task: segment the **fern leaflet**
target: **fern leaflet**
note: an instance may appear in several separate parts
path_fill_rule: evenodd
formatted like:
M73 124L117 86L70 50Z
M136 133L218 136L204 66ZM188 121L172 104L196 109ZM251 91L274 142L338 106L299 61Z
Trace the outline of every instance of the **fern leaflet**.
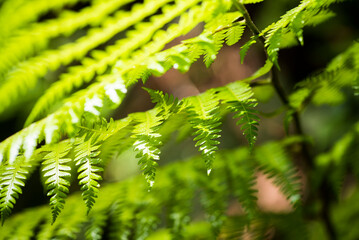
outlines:
M25 180L28 179L32 166L32 165L28 163L24 163L24 156L17 158L13 165L6 166L3 170L0 171L1 175L0 187L1 191L0 192L0 216L3 224L5 219L9 216L15 204L16 200L22 192L21 188L25 186Z
M52 222L54 222L62 209L63 209L66 197L69 192L70 183L69 179L71 175L70 172L71 168L67 164L72 160L69 158L64 158L69 152L72 146L66 141L58 144L52 145L48 145L45 151L51 151L44 156L44 160L42 163L43 167L42 171L43 175L46 179L45 183L48 197L50 195L50 204L52 211Z
M195 145L201 152L207 168L207 174L209 175L212 169L213 161L215 157L215 151L219 149L217 146L220 142L216 140L220 137L221 130L217 128L221 125L220 119L218 115L219 113L218 100L212 96L215 94L201 94L201 95L189 98L188 101L191 102L191 108L187 111L189 111L189 120L193 129L197 130L192 134L196 136L193 140L197 141Z
M79 184L82 185L81 190L83 191L82 195L88 210L88 214L95 202L95 198L97 198L98 189L100 185L97 181L102 180L102 177L98 174L104 170L101 166L103 161L98 157L100 153L98 150L100 146L99 144L95 145L96 143L96 135L88 136L84 135L83 137L79 139L75 148L76 155L75 156L75 161L78 168L78 174Z

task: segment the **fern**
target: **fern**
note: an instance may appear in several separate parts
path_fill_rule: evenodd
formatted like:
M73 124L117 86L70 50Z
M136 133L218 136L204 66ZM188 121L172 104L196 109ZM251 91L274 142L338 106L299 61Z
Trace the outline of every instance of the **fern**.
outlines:
M70 172L71 168L67 164L72 160L69 158L64 158L69 152L71 145L66 142L62 142L61 144L50 146L46 150L51 152L44 156L43 169L44 175L43 175L46 179L45 183L48 197L50 195L50 204L52 211L52 222L54 222L62 209L64 208L65 198L69 192L70 183L69 179L71 175Z
M17 199L22 192L21 188L25 186L25 181L28 177L30 173L32 166L29 164L24 164L24 157L20 157L16 159L13 165L8 166L3 169L2 170L0 186L1 187L0 198L0 212L2 223L9 216L12 210Z
M304 26L310 25L314 25L322 22L323 18L314 18L322 13L326 18L329 16L333 16L332 12L328 11L327 8L333 3L338 1L334 0L325 0L319 2L315 0L303 0L298 6L290 10L282 16L280 20L264 29L260 34L261 36L265 36L265 44L267 48L268 55L270 60L278 66L277 60L278 56L278 52L281 47L281 42L284 36L289 33L293 33L297 38L302 45L303 43L302 30Z
M84 134L84 138L80 138L75 149L76 155L74 160L77 166L79 166L78 171L79 175L78 177L80 180L79 184L82 185L81 189L83 192L83 197L87 207L89 212L90 211L94 203L97 196L99 185L98 181L103 178L98 174L104 170L101 166L102 160L97 156L101 153L97 150L101 145L95 145L96 142L95 135L89 137Z
M195 136L194 141L197 141L195 146L199 148L205 161L207 169L207 174L209 175L212 169L215 151L219 148L216 145L220 144L216 139L220 137L221 130L217 128L221 123L218 114L218 101L209 94L205 94L194 97L190 100L193 105L192 109L189 110L190 118L190 122L192 126L196 131L194 134Z
M28 29L21 31L3 46L2 45L0 61L1 59L0 71L2 76L8 70L10 70L12 66L32 55L46 48L52 38L63 35L69 35L77 30L85 27L88 25L94 26L98 25L106 18L108 14L115 10L127 1L113 0L105 3L98 3L83 9L80 13L72 12L67 12L59 16L59 18L55 20L50 20L43 23L34 24Z
M257 134L258 129L257 129L259 117L256 115L257 111L253 108L258 104L254 101L249 98L253 95L249 90L248 86L242 83L234 83L226 86L221 89L220 93L220 97L225 103L230 103L229 107L230 111L235 112L234 118L241 118L237 121L237 125L242 125L241 129L242 129L245 136L251 148L253 148L254 144L256 140Z
M354 43L330 62L324 69L311 75L296 85L291 81L285 63L281 62L283 72L279 73L279 50L299 44L307 49L308 40L304 39L305 26L316 26L335 15L331 7L340 0L305 0L259 31L245 5L259 3L263 0L151 0L139 1L128 0L90 1L0 0L0 25L3 30L0 34L0 119L21 119L20 108L34 104L25 122L25 127L0 143L0 217L5 226L0 228L0 239L169 239L232 239L236 238L271 239L324 238L335 239L347 228L337 223L339 219L347 219L354 215L337 207L351 195L355 197L357 190L350 183L359 176L359 166L352 160L357 158L358 128L355 118L355 104L359 79L358 42ZM203 85L193 76L194 70L203 81L214 70L213 81L217 75L217 65L203 74L199 73L200 59L208 69L226 43L232 49L238 48L242 64L249 49L258 42L262 44L265 58L252 63L266 62L250 76L245 75L252 65L244 65L243 80L233 79L209 82ZM47 206L33 208L10 216L26 182L39 166L39 177L50 199L50 213ZM258 197L263 189L255 180L262 171L280 190L290 204L281 212L267 212ZM177 90L166 84L153 91L152 76L166 80L177 74L176 70L187 75L200 94L179 99ZM312 122L318 124L317 116L310 107L324 104L337 106L332 126L322 126L309 134L304 134ZM155 107L142 112L133 112L128 103L137 95L136 91L147 92ZM123 178L117 170L119 162L125 166L132 166L131 160L138 163L138 169L144 177L134 176L116 183L111 183L112 177ZM286 5L262 1L263 11L273 10L275 14ZM242 132L249 145L238 148L237 138ZM274 117L283 113L285 117L283 132ZM77 177L81 194L71 192L77 188L69 185ZM310 229L317 225L325 230L313 233ZM276 104L273 92L279 96L283 106ZM253 32L252 36L246 36L246 26ZM284 88L280 84L282 79L288 80ZM319 130L326 133L326 137L318 136ZM229 121L228 115L232 116L237 122ZM243 36L247 41L243 45L240 40ZM199 150L201 156L191 156ZM346 45L350 36L344 35ZM138 86L141 79L144 91ZM34 187L31 180L28 189ZM172 163L174 156L179 162Z
M139 113L132 116L132 117L137 124L134 129L134 136L133 136L136 140L133 145L135 150L139 153L135 156L140 159L138 163L141 164L141 169L150 188L153 186L155 178L156 172L157 161L159 158L160 151L158 147L162 144L161 140L161 135L155 132L157 127L161 124L162 120L159 116L158 118L156 111L152 111L141 114Z

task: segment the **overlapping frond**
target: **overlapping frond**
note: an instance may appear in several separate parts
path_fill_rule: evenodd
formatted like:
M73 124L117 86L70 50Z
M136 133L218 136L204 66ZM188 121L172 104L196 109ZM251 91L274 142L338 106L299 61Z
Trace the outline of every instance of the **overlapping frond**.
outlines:
M77 170L82 188L84 201L90 211L98 194L99 181L101 177L99 173L103 171L104 166L112 156L133 145L135 150L147 182L150 187L154 184L157 164L160 152L159 148L162 144L162 132L167 136L178 130L176 127L169 128L167 124L172 124L174 119L178 119L180 124L186 123L191 124L195 131L194 135L206 164L208 174L210 173L217 148L219 132L219 127L224 111L220 110L249 100L252 95L249 85L241 82L235 82L226 86L209 90L198 96L185 98L180 101L158 91L148 90L153 97L153 101L158 104L151 111L130 114L127 118L108 122L95 118L94 122L85 122L75 128L78 136L71 141L65 140L55 144L48 144L37 150L38 161L42 161L44 175L49 194L52 196L50 201L55 219L63 207L68 191L70 171L74 164L78 166ZM70 152L72 148L74 152L74 160L70 160ZM45 154L43 161L40 153ZM1 166L7 167L8 162ZM231 89L231 94L226 93ZM91 109L96 112L96 107ZM21 145L17 145L19 151ZM34 161L30 159L30 164Z
M81 29L89 25L91 26L106 25L106 21L103 23L110 13L116 10L123 5L131 1L131 0L123 1L125 0L110 0L112 1L99 2L83 9L79 12L65 12L55 19L51 19L41 23L31 25L30 27L23 30L19 30L17 34L4 43L0 48L0 75L2 76L20 61L21 61L34 54L46 48L52 38L64 35L67 36L79 29Z
M109 184L103 188L99 194L97 203L87 217L85 215L86 209L80 201L81 196L76 194L69 197L66 206L52 228L50 219L44 217L36 237L43 239L59 237L66 237L72 239L83 235L91 239L102 238L106 229L106 236L116 239L134 236L140 240L151 236L163 227L171 228L166 235L178 240L190 235L188 225L194 221L190 216L193 211L198 213L198 209L192 207L196 192L200 193L202 210L207 214L208 220L211 224L213 232L207 227L205 231L211 231L210 236L222 236L223 232L218 231L224 224L228 224L224 213L230 197L234 195L247 212L243 219L243 227L252 224L249 233L262 239L266 234L265 229L271 227L283 231L287 230L283 223L279 224L278 215L258 215L255 221L251 217L256 211L256 201L254 185L255 170L264 163L268 165L280 165L266 160L252 161L248 150L243 148L224 152L217 152L216 158L223 160L215 162L215 172L208 177L203 173L204 167L200 162L198 157L192 158L192 160L168 165L159 172L156 178L156 184L150 193L148 187L140 176L123 182ZM9 230L18 228L17 215L5 222L5 229ZM46 207L39 208L22 215L25 217L37 211L42 213ZM291 212L287 215L279 215L283 217L294 218L291 222L299 220ZM104 221L111 222L110 227L105 227ZM20 227L31 223L22 221ZM237 236L244 234L244 230L240 233L236 232ZM297 197L296 193L285 192L289 194L294 194L293 197ZM281 146L281 143L273 143L270 147L274 144Z
M27 24L37 20L41 15L51 10L57 10L62 8L65 6L73 5L80 0L53 0L55 1L40 0L30 1L32 2L21 0L14 0L12 1L5 1L1 7L0 14L0 25L2 30L0 34L0 43L3 43L3 40L7 40L6 38L13 33L13 31L26 25Z
M302 0L298 6L288 11L286 14L282 15L280 20L270 25L260 32L260 36L265 36L265 45L267 49L269 60L273 63L278 66L277 60L278 58L278 53L280 49L286 46L286 42L285 38L293 38L293 35L298 40L300 44L303 44L303 28L306 26L316 25L326 20L335 14L327 8L331 5L339 0L325 0L321 1L313 0ZM241 48L241 55L242 61L248 50L256 41L259 36L254 36Z
M168 0L163 0L159 1L156 1L156 5L151 1L143 6L135 5L132 14L124 14L122 11L115 15L112 19L108 19L106 24L103 28L101 27L93 29L86 35L78 39L73 43L66 44L55 50L48 50L24 62L18 67L8 74L5 81L0 89L2 105L1 104L0 112L3 112L6 108L10 106L15 99L35 87L38 79L42 77L50 70L54 70L58 68L62 65L66 65L77 59L82 59L92 49L101 44L105 43L115 35L156 12L162 5L168 2ZM87 71L84 77L91 81L94 71L90 71L88 75Z
M117 70L112 74L101 77L100 82L92 84L90 87L75 94L66 100L62 106L54 113L26 128L47 129L57 130L61 128L64 133L69 135L73 134L74 125L78 125L79 120L84 112L89 112L96 115L100 115L100 110L105 106L104 99L107 98L113 103L112 108L118 106L121 102L126 92L126 86L130 85L137 81L138 77L143 76L145 71L157 75L162 75L171 67L188 71L190 65L197 59L199 55L217 49L217 43L211 39L212 33L227 31L233 24L223 26L223 23L229 23L235 20L241 15L230 13L224 18L220 11L226 11L230 5L226 2L217 2L212 4L205 0L202 5L194 7L187 13L182 16L179 23L167 29L167 34L160 30L154 37L154 41L151 42L142 49L134 53L131 59L117 62ZM216 14L210 22L204 32L199 36L191 40L186 41L179 45L164 51L159 52L167 43L175 38L179 35L188 31L198 23L205 20L205 17L209 14ZM12 145L17 138L17 148L21 147L25 133L20 131L17 135L9 138L0 144L0 149L3 153ZM174 17L181 12L188 8L190 4L181 2L179 5L180 9L175 8L174 12L169 11L165 16L167 20L160 20L160 26ZM197 47L201 51L190 59L187 53L193 49L193 47ZM47 142L51 142L53 136L51 135L46 138ZM14 146L13 156L17 154L16 148ZM150 25L153 27L158 28L154 25Z

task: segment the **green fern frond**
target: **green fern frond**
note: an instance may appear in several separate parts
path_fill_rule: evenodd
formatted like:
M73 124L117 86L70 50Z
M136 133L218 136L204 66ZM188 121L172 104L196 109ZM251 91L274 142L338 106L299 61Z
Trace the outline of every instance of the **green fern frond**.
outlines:
M135 25L135 30L127 32L128 37L117 41L114 45L108 46L104 51L96 50L92 52L92 58L85 58L82 62L83 65L70 68L69 73L63 74L58 82L55 82L38 101L34 107L26 122L28 124L35 120L40 115L53 104L61 99L69 93L75 88L78 88L91 81L92 81L95 76L105 73L109 66L113 66L118 60L128 58L136 49L151 40L152 35L172 19L176 17L184 11L191 5L196 3L191 4L182 4L174 5L174 7L164 9L165 13L151 18L149 23L147 22L141 22ZM122 19L123 23L119 24L122 27L118 31L125 29L138 21L156 11L163 5L170 0L162 0L156 2L156 4L149 3L142 8L140 7L135 7L131 15L125 14L126 18ZM117 98L113 98L116 104L120 104ZM137 17L133 19L132 15Z
M155 103L157 108L161 109L161 110L158 114L162 116L164 120L167 120L171 115L176 113L180 111L183 105L183 102L178 100L178 99L173 97L173 95L170 95L166 93L165 94L161 91L148 89L149 88L143 88L150 94L152 102Z
M256 107L257 103L254 99L251 99L253 93L250 89L249 85L241 82L234 82L223 87L219 89L219 98L226 103L229 103L228 109L235 113L234 118L239 118L236 125L242 125L241 128L251 148L253 148L256 140L258 128L257 129L259 118L257 115L258 111L254 110L254 107Z
M91 50L99 45L108 41L116 34L126 29L141 20L158 11L156 10L170 0L162 0L160 1L156 1L156 5L150 2L139 7L139 5L135 6L132 14L117 14L112 19L108 19L104 28L96 28L89 32L89 34L80 38L74 43L63 45L59 49L46 51L39 55L21 64L22 65L9 74L0 90L0 93L6 94L0 97L3 103L0 109L0 112L2 112L11 105L12 101L20 95L25 93L33 88L36 84L39 78L43 77L49 69L53 70L58 68L62 64L66 65L72 62L73 60L82 58ZM76 80L81 82L84 77L87 81L91 80L95 72L95 71L84 72L83 78L71 80Z
M162 143L162 138L176 131L176 127L167 128L165 124L172 124L174 119L181 117L182 121L190 122L193 128L197 130L195 139L205 160L208 173L210 172L217 147L220 129L217 128L221 123L220 106L231 107L244 103L250 99L252 95L249 85L241 82L235 82L225 86L210 90L198 96L186 98L180 102L160 92L151 91L157 103L157 107L145 113L135 113L124 119L117 121L112 120L108 123L103 120L94 123L90 122L78 126L78 135L84 134L83 137L78 137L74 142L66 140L59 143L59 149L56 144L50 144L51 134L58 129L52 127L47 129L48 144L36 151L36 155L41 157L40 153L46 153L45 160L43 164L47 181L48 188L53 187L49 191L52 195L51 202L58 200L58 205L53 206L54 213L58 214L62 207L68 186L68 179L70 168L68 164L71 160L66 157L71 148L75 147L75 163L79 166L80 182L84 191L83 196L89 211L92 206L97 194L97 186L99 178L98 172L102 170L99 157L106 159L104 163L113 155L120 152L125 148L132 145L138 153L137 157L141 158L138 163L142 165L143 172L149 185L153 184L156 172L157 161L160 153L159 147ZM54 175L49 175L59 168L59 179ZM132 140L127 140L125 145L121 143L132 134ZM21 145L14 145L19 151ZM3 168L7 166L8 162L4 162ZM58 195L52 194L55 191L59 191ZM177 124L184 125L180 120ZM189 115L184 114L189 111ZM164 136L160 135L163 131ZM30 127L39 125L31 125ZM57 197L62 199L54 199Z
M1 6L0 19L0 25L2 30L0 36L1 41L5 40L9 35L13 34L14 30L19 28L38 19L41 15L51 10L61 9L66 6L70 6L74 4L80 0L58 0L50 1L44 0L24 1L20 0L18 1L7 1Z
M157 109L153 109L153 111L149 111L144 113L137 113L132 115L131 117L137 124L134 128L133 134L133 138L136 140L133 145L134 150L139 153L135 156L140 159L138 163L140 165L146 180L151 189L155 181L157 162L155 162L159 160L159 156L161 152L158 147L162 145L161 139L161 135L158 133L156 131L163 120L161 116L159 118Z
M85 8L78 12L65 12L56 19L52 19L42 23L32 25L29 29L23 30L7 41L0 49L0 75L2 75L8 70L19 62L32 55L46 48L52 38L63 35L68 36L77 30L89 25L94 26L101 24L108 15L126 3L126 1L120 0L110 0L112 1L100 2ZM127 0L129 3L131 0Z
M246 42L242 47L241 45L240 56L242 65L243 64L245 56L246 56L248 51L251 46L257 42L258 36L252 36L250 40Z
M65 141L54 145L49 145L46 149L49 153L44 156L44 160L42 163L43 167L42 169L43 175L46 179L45 183L48 197L50 195L50 204L52 211L52 222L54 222L61 211L64 207L65 199L69 191L70 182L69 179L71 175L70 172L71 168L68 165L71 160L70 158L65 158L71 149L71 144Z
M232 27L227 31L226 36L226 44L229 46L231 46L238 42L243 34L245 27L245 25L237 25Z
M221 136L220 135L221 130L217 128L221 125L219 115L218 117L219 112L218 99L217 100L214 93L211 94L202 94L188 99L191 107L188 109L189 117L189 121L191 124L193 129L197 131L192 134L196 137L192 140L196 141L195 147L198 147L201 152L207 168L207 174L209 175L213 167L213 161L215 157L215 153L218 149L217 145L220 143L217 139Z
M97 182L103 179L99 174L105 170L101 166L103 161L98 157L100 153L98 150L100 148L100 144L95 144L97 143L95 135L89 137L85 135L81 138L80 138L76 144L75 151L75 157L74 161L78 167L78 174L79 184L82 186L81 189L83 191L82 195L87 207L88 211L89 212L94 204L98 193L100 184Z
M332 12L328 11L327 8L332 4L339 0L326 0L322 1L310 0L302 0L300 4L296 7L286 12L286 14L282 15L280 20L273 24L269 26L261 32L260 36L266 36L265 45L267 49L269 59L278 66L277 61L279 49L281 48L281 40L287 33L292 32L298 39L301 44L303 44L303 36L302 38L303 27L316 24L333 16ZM318 20L314 18L318 16Z
M171 164L162 169L157 176L156 183L151 192L148 192L148 187L140 176L118 183L111 183L103 187L99 194L97 203L86 217L86 208L82 203L80 194L74 194L67 199L65 207L52 227L52 218L44 218L36 223L39 230L34 237L38 239L64 238L74 239L88 236L91 240L91 236L96 237L96 233L103 237L102 233L106 230L106 235L114 239L126 239L130 236L136 236L136 239L143 239L160 227L170 227L173 239L180 239L189 235L187 224L193 221L190 216L192 212L197 210L192 207L196 192L199 191L207 196L201 202L201 209L205 210L214 227L222 225L224 219L221 214L226 208L228 198L227 191L233 187L245 186L249 189L237 189L241 191L249 191L252 195L252 175L256 167L252 163L248 157L249 153L246 149L231 150L224 153L218 152L217 159L224 159L215 163L216 172L211 177L211 185L207 185L206 180L207 176L203 173L203 165L198 161L201 157L195 157L188 161ZM11 231L28 223L27 221L16 221L16 215L6 221L4 228L0 229L0 240L4 230ZM46 213L46 206L39 209L35 208L20 216L28 217L37 212L41 213L41 219ZM244 206L250 206L244 204L247 200L255 201L248 196L241 196L237 191L236 195ZM103 225L104 220L112 223L108 228ZM240 185L232 185L231 178L235 178L235 182ZM243 164L247 161L250 172ZM241 172L237 172L235 167L240 166ZM216 206L221 206L221 210L216 211ZM164 217L169 220L161 221ZM241 181L249 181L248 184ZM95 235L89 236L90 232Z
M252 149L256 141L258 133L257 134L258 130L257 125L258 127L259 123L260 118L256 115L260 113L258 111L254 109L256 107L258 103L255 101L248 100L250 101L246 101L238 103L234 105L230 106L230 110L234 112L235 112L235 114L233 118L239 118L236 123L237 125L241 125L241 129L249 144L251 149Z
M9 216L19 196L22 192L21 188L25 186L25 182L28 178L31 172L32 167L33 167L30 163L26 163L24 157L18 157L12 165L8 165L1 171L0 192L0 216L3 223L4 223L5 219Z
M300 202L301 196L300 194L301 190L298 173L296 169L293 166L283 146L280 143L272 142L262 146L255 151L255 158L259 165L261 170L266 174L267 174L269 178L273 178L276 185L280 187L284 194L289 200L291 204L296 205Z
M210 4L206 0L202 5L191 9L188 13L183 15L179 24L167 30L168 34L164 35L162 32L158 33L158 37L154 37L155 41L142 50L134 54L134 59L117 64L119 70L112 75L106 75L101 78L101 82L93 84L87 89L80 91L73 96L67 99L62 107L46 118L36 123L37 126L52 126L57 129L66 121L64 132L68 134L72 133L73 129L72 125L77 124L84 111L97 115L101 114L99 110L104 106L103 100L104 96L108 96L116 102L115 107L120 103L126 91L123 85L124 77L127 86L133 84L136 79L128 79L128 72L134 69L133 66L141 66L145 65L152 73L162 74L169 69L171 65L175 67L179 65L178 56L181 56L181 59L187 59L184 54L187 53L191 46L198 44L199 40L195 40L192 44L186 42L173 48L154 55L153 57L149 57L159 51L170 41L185 31L187 31L189 26L193 26L197 23L204 20L205 16L224 4L222 3ZM191 3L181 3L179 8L165 15L166 20L161 21L161 26L168 21L189 7ZM13 139L8 139L0 145L0 148L3 152L12 143ZM160 59L164 65L165 61L168 65L168 59L177 62L172 62L170 66L164 68L160 65L154 63L158 63ZM206 37L211 34L207 32L200 36ZM111 89L120 89L116 92ZM214 21L219 22L216 18ZM193 21L195 17L196 21ZM21 132L19 137L21 138Z

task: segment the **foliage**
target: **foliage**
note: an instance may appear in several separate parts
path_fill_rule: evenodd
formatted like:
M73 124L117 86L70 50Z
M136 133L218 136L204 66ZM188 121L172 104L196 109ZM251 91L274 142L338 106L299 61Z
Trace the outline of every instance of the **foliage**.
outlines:
M347 186L343 182L349 176L359 177L359 167L356 161L359 130L357 120L348 122L347 133L324 152L319 153L302 130L300 114L312 106L344 104L359 93L359 43L355 42L335 58L323 69L296 84L287 97L279 81L278 74L281 49L304 44L304 26L315 26L336 15L330 8L340 0L304 0L261 31L256 27L246 8L246 4L262 4L260 0L148 0L138 2L131 0L113 0L105 1L89 0L43 1L6 0L0 3L0 25L3 30L0 34L0 114L7 116L19 112L28 100L38 98L24 122L24 128L0 142L0 217L4 225L0 230L0 239L104 239L229 239L247 237L251 239L301 239L318 238L310 229L310 220L323 226L329 239L335 239L347 228L337 222L349 220L354 214L338 204L331 208ZM131 113L124 117L116 120L116 109L123 109L135 84L146 84L150 76L162 76L172 69L185 73L191 70L200 58L208 68L215 61L224 44L239 48L241 63L256 42L262 42L266 57L265 64L249 77L210 88L197 95L179 99L162 91L145 88L155 106L147 111ZM289 135L280 140L257 143L265 113L261 112L260 87L268 85L274 88L283 104L276 112L285 111L284 125ZM257 174L263 174L278 187L289 203L289 211L284 213L268 213L258 206ZM49 198L50 207L39 206L11 216L16 203L32 173L40 171L40 179ZM135 176L120 182L102 184L111 165L118 157L129 152L134 153L143 177ZM177 137L182 142L191 137L201 157L194 156L157 169L164 150ZM221 149L227 140L224 125L230 116L234 119L247 142L246 146L233 149ZM201 26L198 34L173 45L178 38L191 32ZM77 178L82 194L70 193L76 188L73 183ZM241 209L234 215L228 214L228 209L234 205ZM247 28L253 35L243 41ZM359 236L347 234L345 239L354 239ZM346 200L358 196L354 186L355 193Z

